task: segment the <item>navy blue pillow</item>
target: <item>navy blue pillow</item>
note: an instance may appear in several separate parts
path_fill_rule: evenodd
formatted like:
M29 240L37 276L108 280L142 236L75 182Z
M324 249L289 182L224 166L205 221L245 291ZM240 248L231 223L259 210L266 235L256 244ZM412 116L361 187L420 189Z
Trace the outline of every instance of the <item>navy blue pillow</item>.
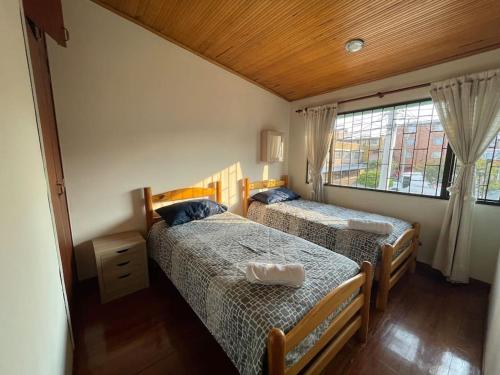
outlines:
M195 220L200 220L215 214L219 214L228 211L226 206L207 199L199 199L176 203L168 206L165 206L155 210L169 226L173 226L183 224Z
M284 187L280 187L280 188L264 191L256 194L251 197L254 200L256 200L265 204L269 204L298 199L300 195Z

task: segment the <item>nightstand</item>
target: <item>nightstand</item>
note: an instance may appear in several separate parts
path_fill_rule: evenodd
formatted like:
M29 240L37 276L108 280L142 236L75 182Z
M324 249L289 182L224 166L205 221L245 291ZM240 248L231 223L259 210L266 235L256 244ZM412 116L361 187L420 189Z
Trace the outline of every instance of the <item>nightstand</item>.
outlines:
M131 293L149 286L148 267L146 245L144 238L137 232L124 232L95 239L92 241L93 245L99 283L101 304Z

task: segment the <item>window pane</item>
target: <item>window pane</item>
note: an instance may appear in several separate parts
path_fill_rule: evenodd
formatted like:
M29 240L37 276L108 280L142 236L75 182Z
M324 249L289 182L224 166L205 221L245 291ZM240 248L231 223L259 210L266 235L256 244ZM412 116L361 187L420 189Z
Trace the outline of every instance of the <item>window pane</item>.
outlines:
M334 137L331 165L331 183L335 185L350 186L362 188L403 192L413 194L436 196L440 195L447 145L447 141L431 100L422 101L349 113L339 115L335 124Z
M497 166L493 167L491 170L490 176L490 180L488 186L488 190L487 194L486 199L499 201L500 199L500 163L497 162Z
M476 164L476 174L477 194L478 200L483 200L498 203L500 203L500 132L493 140Z

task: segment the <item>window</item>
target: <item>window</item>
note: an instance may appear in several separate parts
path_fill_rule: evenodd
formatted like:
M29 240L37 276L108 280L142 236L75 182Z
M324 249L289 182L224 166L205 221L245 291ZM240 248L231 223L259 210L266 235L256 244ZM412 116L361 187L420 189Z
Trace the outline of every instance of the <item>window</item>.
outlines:
M430 99L417 102L347 113L338 115L335 126L335 139L332 143L330 152L334 151L335 158L329 163L324 171L325 180L330 184L360 188L390 191L431 196L440 196L442 192L441 184L443 177L447 146L443 129ZM441 144L435 145L430 139L441 138Z
M324 182L331 185L386 191L442 198L448 198L447 188L456 172L454 155L450 147L431 99L384 107L339 114L334 127L335 137L331 145L323 171ZM476 165L478 203L500 204L500 132L489 146Z

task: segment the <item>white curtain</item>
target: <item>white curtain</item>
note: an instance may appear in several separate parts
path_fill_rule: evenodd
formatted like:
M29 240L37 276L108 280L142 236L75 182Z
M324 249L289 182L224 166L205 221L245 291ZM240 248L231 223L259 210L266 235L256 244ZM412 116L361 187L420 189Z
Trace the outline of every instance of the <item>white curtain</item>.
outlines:
M320 202L324 201L322 169L326 158L333 135L333 130L334 124L337 114L337 104L335 104L316 107L312 108L308 108L304 111L305 121L305 129L306 151L307 159L309 167L309 174L312 184L312 194L311 199Z
M465 283L469 281L471 237L472 231L472 219L476 196L475 187L475 163L481 156L500 129L500 69L468 75L431 84L431 95L437 112L457 161L458 172L451 187L449 188L450 196L433 261L433 267L440 270L451 282Z

